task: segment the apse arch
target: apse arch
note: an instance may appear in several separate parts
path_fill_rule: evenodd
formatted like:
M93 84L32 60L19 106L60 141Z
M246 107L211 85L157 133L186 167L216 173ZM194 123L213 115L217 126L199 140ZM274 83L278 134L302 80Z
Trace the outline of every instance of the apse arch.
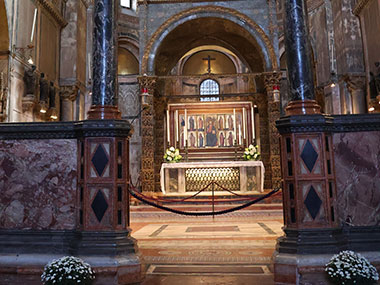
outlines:
M141 71L144 73L151 75L155 74L155 59L159 52L159 48L169 34L180 26L191 21L202 19L208 19L212 18L217 19L221 19L232 23L236 26L238 26L243 30L248 32L259 48L262 57L265 64L264 71L277 70L278 66L277 58L272 43L261 27L250 18L247 16L235 10L228 8L217 6L201 6L187 10L172 17L165 22L158 28L149 41L146 47L142 60Z
M10 46L9 39L8 19L6 11L5 1L4 0L0 0L0 36L1 34L0 41L0 52L7 51L8 51Z

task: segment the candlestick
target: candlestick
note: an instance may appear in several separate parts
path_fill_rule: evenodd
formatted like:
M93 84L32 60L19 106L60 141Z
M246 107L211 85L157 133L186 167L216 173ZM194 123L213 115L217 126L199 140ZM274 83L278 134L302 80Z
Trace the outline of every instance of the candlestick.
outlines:
M239 125L239 143L241 146L242 142L242 138L241 129L241 125Z
M255 138L255 124L254 113L254 109L255 108L251 107L251 117L252 133L252 139L254 142Z
M246 137L246 111L244 106L243 111L243 116L242 120L243 124L243 138L245 141Z
M233 109L234 121L234 132L235 140L237 140L237 136L236 121L236 111L237 110Z
M167 140L169 143L170 146L170 123L169 110L167 110Z
M178 115L178 110L176 110L175 113L175 126L176 138L176 142L179 142L179 133L178 120L179 122Z
M187 118L187 109L185 109L185 121L184 132L185 140L185 144L187 147L187 142L188 138L187 133L187 123L188 125Z
M32 43L33 41L35 29L36 24L37 8L35 8L33 21L32 28L31 37L30 42Z

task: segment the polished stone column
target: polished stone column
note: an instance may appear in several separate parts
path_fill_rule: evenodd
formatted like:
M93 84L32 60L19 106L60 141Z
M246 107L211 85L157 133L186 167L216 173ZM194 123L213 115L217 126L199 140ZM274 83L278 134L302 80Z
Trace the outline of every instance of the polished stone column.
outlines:
M337 194L335 176L332 136L329 130L330 118L320 114L320 107L315 100L315 93L310 55L311 51L308 36L306 0L285 0L285 21L288 76L291 100L286 108L286 116L275 122L280 133L281 161L284 219L284 235L278 239L274 259L275 284L315 284L325 282L324 266L333 254L344 248L344 240L342 231L339 225L336 202Z
M315 101L315 97L313 79L313 70L311 62L311 48L308 36L307 12L306 1L302 0L289 0L284 1L285 9L284 8L285 14L284 28L285 34L285 43L287 56L288 76L291 101L286 109L286 114L307 114L320 113L320 108Z
M92 106L88 114L88 119L121 119L121 114L117 107L117 47L116 22L117 8L115 0L96 0L94 6L94 22L93 45L93 81Z

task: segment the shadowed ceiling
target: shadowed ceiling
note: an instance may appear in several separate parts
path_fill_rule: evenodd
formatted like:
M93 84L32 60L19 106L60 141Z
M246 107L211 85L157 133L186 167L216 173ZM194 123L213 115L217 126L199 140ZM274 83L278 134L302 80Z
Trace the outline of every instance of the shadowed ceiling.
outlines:
M181 58L185 54L190 50L201 45L215 45L223 47L230 50L234 53L250 68L251 72L260 72L264 71L264 62L260 50L256 41L249 32L238 25L228 20L217 18L201 18L189 21L180 25L167 35L159 47L155 62L155 75L167 75Z

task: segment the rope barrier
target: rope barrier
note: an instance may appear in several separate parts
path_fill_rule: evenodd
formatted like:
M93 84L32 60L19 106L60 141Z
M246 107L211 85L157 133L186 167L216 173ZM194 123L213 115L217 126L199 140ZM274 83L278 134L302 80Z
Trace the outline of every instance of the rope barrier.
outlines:
M270 197L282 189L279 187L264 195L249 202L239 206L232 208L218 211L206 212L187 212L174 209L161 205L154 203L155 199L144 197L144 195L135 191L137 190L134 186L130 184L129 191L132 196L142 202L154 207L177 214L189 216L212 216L225 214L246 208L265 199ZM210 183L211 184L214 182Z

